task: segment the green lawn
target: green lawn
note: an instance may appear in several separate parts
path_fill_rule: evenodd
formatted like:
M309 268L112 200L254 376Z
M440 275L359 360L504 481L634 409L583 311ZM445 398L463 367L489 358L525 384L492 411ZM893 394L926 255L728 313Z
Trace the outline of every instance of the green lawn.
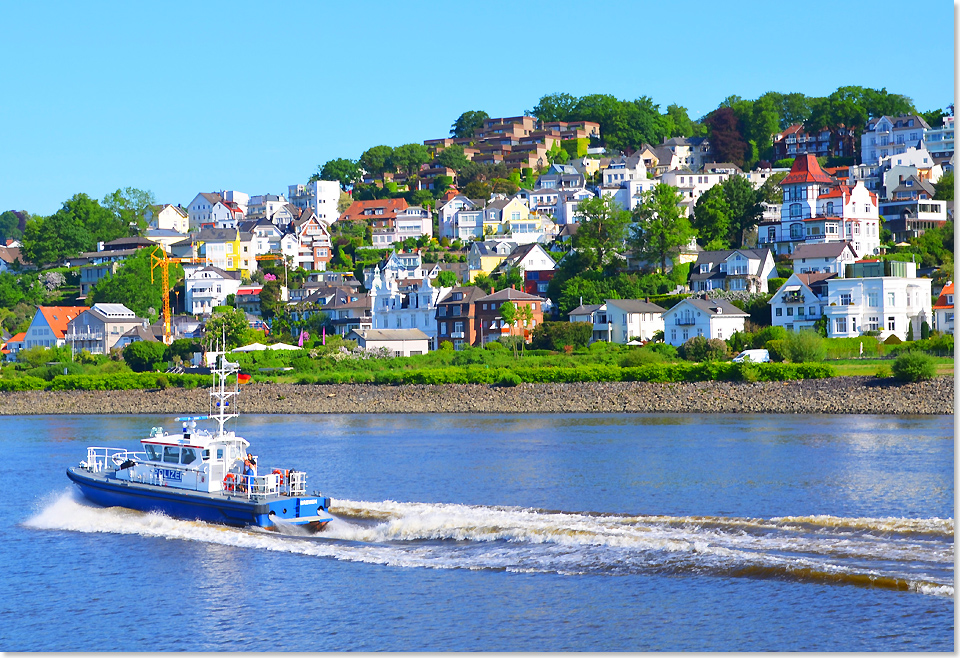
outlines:
M833 360L824 362L835 367L838 376L875 375L880 368L884 368L888 373L892 365L894 359L863 358L865 359L853 359ZM932 357L936 364L938 375L954 375L954 359L950 357Z

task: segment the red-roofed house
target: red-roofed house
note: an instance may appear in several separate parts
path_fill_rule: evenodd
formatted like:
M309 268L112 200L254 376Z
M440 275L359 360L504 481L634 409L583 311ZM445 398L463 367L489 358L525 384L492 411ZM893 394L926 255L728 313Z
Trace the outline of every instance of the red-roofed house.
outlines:
M948 282L941 292L933 307L934 321L934 329L944 333L954 334L954 286L952 282Z
M406 209L408 205L404 198L392 199L354 201L343 214L339 216L339 221L351 221L362 220L366 221L379 220L391 220L395 221L397 213Z
M0 349L0 355L1 353L5 359L15 359L17 354L24 346L26 332L21 332L11 337Z
M40 346L46 348L62 346L66 344L65 336L69 322L85 311L90 310L87 306L71 307L44 307L40 306L25 334L24 349Z
M850 242L858 257L876 254L880 244L880 223L877 198L860 180L854 185L840 184L823 169L812 154L804 154L796 159L790 172L782 181L783 199L779 221L764 222L758 228L759 245L774 249L777 254L791 254L799 243Z

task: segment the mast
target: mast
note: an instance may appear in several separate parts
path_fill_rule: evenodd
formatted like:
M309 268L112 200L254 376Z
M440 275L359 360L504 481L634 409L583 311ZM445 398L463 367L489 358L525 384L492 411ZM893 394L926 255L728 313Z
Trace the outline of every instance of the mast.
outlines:
M227 390L226 385L227 378L239 370L239 363L229 362L224 354L220 354L218 359L219 365L213 371L215 378L214 385L210 393L211 397L216 400L217 415L212 417L219 423L218 438L224 438L224 425L228 420L238 417L238 413L227 413L226 409L229 405L229 398L239 395L239 389Z

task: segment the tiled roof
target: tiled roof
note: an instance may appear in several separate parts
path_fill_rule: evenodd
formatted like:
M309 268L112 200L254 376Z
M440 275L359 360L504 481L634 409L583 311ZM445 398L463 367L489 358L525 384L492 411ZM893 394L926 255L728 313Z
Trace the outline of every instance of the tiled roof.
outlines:
M622 299L608 299L606 302L608 306L614 306L630 313L663 313L666 309L658 305L644 300Z
M933 308L936 309L954 309L954 304L947 304L947 295L954 295L954 285L952 282L944 286Z
M804 154L798 156L794 162L790 172L781 182L779 186L802 183L811 183L815 182L830 183L835 181L822 169L814 154Z
M47 307L41 306L38 309L58 339L63 339L66 331L68 323L82 313L89 310L88 306L70 307L55 307L51 306Z
M716 315L720 314L728 316L739 316L748 317L749 314L736 307L727 300L713 299L685 298L681 303L686 302L692 305L696 308L711 315Z
M583 305L579 306L568 313L568 316L579 315L589 315L603 308L605 304L594 304L592 305Z
M347 220L363 220L371 218L376 218L380 219L389 218L395 218L396 212L404 210L408 207L406 200L402 198L396 199L386 199L376 200L354 201L346 211L338 218L342 221ZM376 215L364 215L363 210L382 209L384 214Z
M825 242L823 243L803 243L798 245L790 256L792 260L804 258L837 258L847 249L853 252L852 246L846 242Z
M545 301L543 298L521 291L511 288L507 288L481 298L476 301L499 301L503 300L538 301Z

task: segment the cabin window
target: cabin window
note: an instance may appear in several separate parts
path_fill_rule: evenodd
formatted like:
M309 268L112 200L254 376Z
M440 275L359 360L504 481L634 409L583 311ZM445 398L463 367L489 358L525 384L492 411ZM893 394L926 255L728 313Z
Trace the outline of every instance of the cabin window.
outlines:
M224 458L224 449L222 448L218 448L217 451L217 460L223 460Z
M163 455L163 461L166 463L170 463L175 464L179 463L180 450L179 446L164 446Z
M158 446L150 444L145 444L145 448L148 460L155 461L161 461L161 452Z
M210 453L209 449L204 449L201 454L201 457L203 461L207 461L210 457Z
M181 464L190 464L197 459L196 450L193 448L185 447L182 449L181 460Z

